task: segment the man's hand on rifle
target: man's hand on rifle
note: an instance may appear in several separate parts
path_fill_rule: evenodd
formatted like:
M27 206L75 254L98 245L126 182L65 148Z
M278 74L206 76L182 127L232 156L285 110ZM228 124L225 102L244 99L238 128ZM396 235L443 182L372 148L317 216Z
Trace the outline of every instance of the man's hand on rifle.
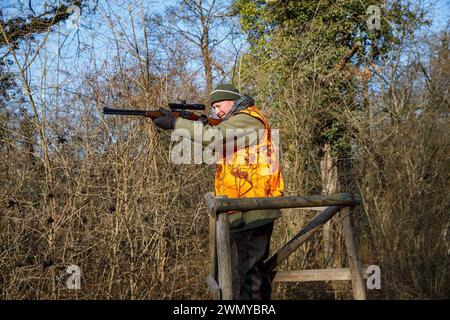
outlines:
M154 124L158 126L160 128L164 130L169 130L174 128L176 117L172 115L173 114L169 111L164 109L159 109L162 114L162 116L153 119Z

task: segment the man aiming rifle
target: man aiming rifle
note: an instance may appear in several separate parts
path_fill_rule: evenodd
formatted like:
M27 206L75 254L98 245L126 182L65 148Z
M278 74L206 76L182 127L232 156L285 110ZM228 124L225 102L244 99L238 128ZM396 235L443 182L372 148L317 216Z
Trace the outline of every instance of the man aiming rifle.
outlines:
M269 125L266 119L259 109L255 106L252 98L246 95L241 95L237 89L232 84L220 84L210 94L210 103L219 122L205 116L195 119L178 115L166 110L160 110L161 116L152 118L155 125L164 130L175 129L189 134L182 134L194 139L194 126L202 126L201 130L203 137L226 137L229 130L235 130L240 132L233 141L222 141L223 146L233 143L237 140L237 145L229 152L223 152L217 158L215 177L215 196L223 195L232 198L263 197L282 196L284 191L284 185L282 176L275 153ZM265 300L270 299L271 291L271 278L264 266L264 260L268 258L270 242L274 221L282 215L279 209L269 209L267 210L254 210L243 212L229 212L231 256L233 287L233 299L238 300ZM201 143L206 146L211 143L211 139L204 138ZM252 134L259 131L264 133L262 135Z

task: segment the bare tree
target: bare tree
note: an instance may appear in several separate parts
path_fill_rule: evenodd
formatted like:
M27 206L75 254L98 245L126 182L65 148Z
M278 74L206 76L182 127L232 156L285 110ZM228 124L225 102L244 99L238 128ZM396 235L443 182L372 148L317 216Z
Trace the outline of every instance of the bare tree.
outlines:
M205 80L205 93L207 94L212 91L214 76L214 72L217 71L223 75L226 74L225 68L221 65L215 55L219 47L227 41L232 34L236 33L232 16L229 12L229 7L227 2L221 2L214 0L179 0L175 6L169 6L166 10L165 15L155 15L153 22L160 30L164 37L172 37L182 39L184 43L191 44L198 53L202 64ZM184 49L189 50L189 46Z

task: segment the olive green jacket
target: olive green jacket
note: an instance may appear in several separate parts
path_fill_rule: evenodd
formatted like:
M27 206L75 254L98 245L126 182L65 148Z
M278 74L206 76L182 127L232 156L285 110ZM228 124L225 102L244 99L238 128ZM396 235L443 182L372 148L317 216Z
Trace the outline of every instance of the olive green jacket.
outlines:
M179 118L176 120L174 128L179 135L187 137L194 140L195 131L194 126L201 126L201 132L203 136L202 142L203 146L211 147L219 143L223 144L223 141L214 141L213 137L217 136L219 130L222 137L226 137L226 129L246 129L248 131L242 130L241 134L237 136L237 142L232 141L231 143L238 145L252 146L258 142L258 136L254 134L248 134L257 130L265 129L264 124L256 118L244 113L239 113L232 116L218 125L213 127L201 123ZM277 209L268 209L264 210L254 210L236 213L229 215L230 223L230 232L232 233L255 228L272 222L281 216L281 211ZM197 133L200 131L197 128Z

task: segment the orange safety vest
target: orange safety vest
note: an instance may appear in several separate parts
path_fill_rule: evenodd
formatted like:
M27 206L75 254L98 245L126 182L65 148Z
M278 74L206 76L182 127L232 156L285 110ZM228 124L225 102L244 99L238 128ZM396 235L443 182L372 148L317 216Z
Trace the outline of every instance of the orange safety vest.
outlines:
M258 119L264 123L265 128L263 133L256 145L233 150L233 153L227 158L225 153L219 157L216 167L215 178L215 193L217 196L224 195L231 198L268 197L282 196L284 191L284 184L276 153L272 142L269 124L263 115L254 105L239 112L248 114Z

